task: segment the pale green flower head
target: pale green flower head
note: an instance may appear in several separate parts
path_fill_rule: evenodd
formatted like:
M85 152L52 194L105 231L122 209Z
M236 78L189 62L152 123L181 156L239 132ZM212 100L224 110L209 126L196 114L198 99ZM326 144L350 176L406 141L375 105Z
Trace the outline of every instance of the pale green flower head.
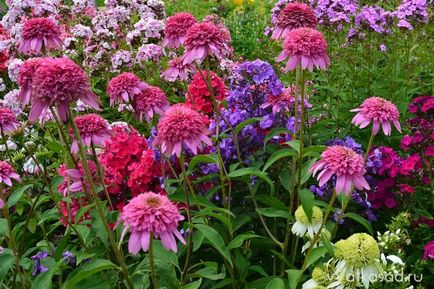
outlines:
M312 224L321 223L323 218L323 214L321 209L319 207L315 206L313 206L312 211L312 222L309 222L308 216L306 214L302 206L299 206L295 213L295 217L296 221L301 223L305 225Z
M380 252L378 244L374 238L369 235L365 233L358 233L354 234L347 239L338 241L335 245L335 256L339 259L344 259L348 264L353 266L356 268L361 268L368 265L373 264L376 260L380 258Z
M316 281L319 285L327 285L329 280L327 273L320 267L315 267L312 272L312 279Z

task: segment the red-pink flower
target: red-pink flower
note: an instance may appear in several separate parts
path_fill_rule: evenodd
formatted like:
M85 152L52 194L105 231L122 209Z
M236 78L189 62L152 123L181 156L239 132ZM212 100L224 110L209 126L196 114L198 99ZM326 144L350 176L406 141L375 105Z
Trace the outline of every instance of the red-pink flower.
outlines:
M428 259L434 260L434 240L429 242L424 246L424 254L423 259L426 260L430 260Z
M132 199L124 208L120 218L123 222L125 227L122 232L121 240L129 230L131 233L128 244L128 249L130 253L134 255L138 254L140 250L147 251L151 241L151 236L156 239L160 239L165 248L177 253L177 243L175 237L184 244L187 244L178 230L178 222L185 218L179 212L177 206L170 201L166 196L161 195L151 192L145 192Z
M323 186L332 176L336 176L336 193L338 194L342 193L349 195L352 190L352 186L360 190L365 189L370 189L369 185L364 177L366 171L364 167L365 163L363 157L348 147L335 145L335 146L328 146L321 156L322 158L311 167L310 171L315 175L319 172L318 176L319 186Z
M142 121L144 115L146 121L149 122L153 117L155 113L161 115L170 108L170 103L169 103L165 94L160 88L153 86L148 86L142 90L140 94L136 95L133 103L134 113L137 118Z
M29 104L32 90L32 81L36 71L39 66L44 58L32 58L25 61L21 67L19 73L17 81L21 89L19 94L18 99L22 104L24 106Z
M177 48L184 43L186 33L187 33L188 29L198 22L194 17L194 16L189 13L181 12L167 18L165 30L164 29L165 38L163 42L163 46L171 48Z
M4 161L0 161L0 183L3 183L7 185L8 186L12 186L12 182L11 179L15 179L16 181L21 182L21 180L19 176L8 162Z
M303 28L309 28L316 29L318 21L313 10L307 5L302 3L289 3L279 14L276 20L275 26L271 39L285 39L290 31L294 29Z
M274 114L278 114L281 110L285 111L289 111L293 106L294 108L295 100L295 95L297 94L297 90L296 86L292 85L287 88L283 90L283 92L277 95L275 95L271 94L267 96L265 103L263 103L260 107L264 109L270 107L272 107L272 113ZM304 104L307 104L306 100Z
M23 26L22 33L21 31L22 42L19 48L19 51L26 54L39 53L43 49L47 51L54 49L61 49L63 44L60 38L60 33L59 29L55 23L51 19L47 18L33 18L26 21Z
M14 112L9 108L5 107L0 107L0 127L1 133L8 133L16 130L20 125L20 124L17 119Z
M160 146L163 153L171 154L176 154L179 158L184 144L194 153L192 154L197 154L197 150L201 148L203 142L209 145L212 145L211 141L208 136L209 132L207 125L207 120L206 116L202 115L187 105L183 104L176 104L169 109L163 116L158 125L158 134L154 141L154 145Z
M178 79L182 81L186 79L189 71L193 73L198 70L191 64L185 64L184 65L183 60L180 56L169 61L167 70L163 72L162 77L167 81L175 81Z
M373 125L373 132L375 135L378 133L380 126L381 126L385 135L391 135L391 123L393 123L397 130L401 133L401 127L399 121L399 112L395 105L391 102L387 100L383 99L379 97L370 97L363 102L360 107L350 111L354 112L358 112L352 121L353 124L362 128L367 127L372 121Z
M111 128L108 123L104 118L97 114L88 114L84 115L75 117L74 121L78 129L82 141L84 146L90 147L91 145L96 146L103 145L105 141L111 137L112 133ZM71 147L71 153L77 153L79 149L77 141L73 136L73 141ZM72 136L74 134L71 132Z
M128 102L133 100L135 96L141 93L143 89L147 88L147 84L139 79L134 73L125 72L111 79L108 84L107 88L107 92L110 97L110 105L112 106L116 103L122 103L123 101Z
M71 103L79 99L93 108L99 110L99 100L97 96L91 92L89 81L83 70L71 60L67 58L44 58L41 62L36 70L32 80L32 86L31 97L32 107L29 116L29 122L35 122L40 116L45 117L49 108L55 105L60 120L65 121L68 119L70 106Z
M192 26L187 32L185 39L185 53L183 57L183 63L186 64L192 63L195 61L202 62L206 57L214 55L219 59L229 56L231 52L230 44L231 40L230 35L227 30L210 22L206 22L202 23L198 23Z
M308 68L311 72L315 66L318 69L326 69L330 64L329 58L326 52L327 44L321 32L310 28L298 28L290 31L285 39L283 46L283 50L276 59L277 62L281 62L288 58L289 59L284 69L284 71L294 70L297 66L301 65L302 69Z

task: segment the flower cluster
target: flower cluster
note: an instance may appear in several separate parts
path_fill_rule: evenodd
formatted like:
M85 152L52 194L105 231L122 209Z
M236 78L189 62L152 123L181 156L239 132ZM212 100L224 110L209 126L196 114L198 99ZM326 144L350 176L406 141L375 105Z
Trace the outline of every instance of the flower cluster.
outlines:
M353 17L355 16L358 9L358 5L357 0L310 0L310 5L313 7L320 24L334 27L337 31L343 29L343 25L346 24L351 23Z
M398 20L397 26L404 29L413 30L413 25L417 23L427 23L429 19L429 16L427 11L428 5L427 1L413 0L403 0L402 2L393 13L393 14Z

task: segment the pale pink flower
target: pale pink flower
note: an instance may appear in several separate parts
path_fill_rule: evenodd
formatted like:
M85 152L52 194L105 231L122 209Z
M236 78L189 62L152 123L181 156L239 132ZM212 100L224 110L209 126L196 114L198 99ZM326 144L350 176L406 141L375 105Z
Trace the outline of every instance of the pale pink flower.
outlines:
M191 64L185 64L183 63L183 59L179 57L178 57L169 61L167 70L163 72L162 77L167 81L175 81L178 79L182 81L186 79L187 79L188 73L188 72L193 73L194 73L198 70Z
M14 131L19 128L20 124L17 119L15 114L14 111L9 108L5 107L0 107L0 128L2 133L8 133Z
M163 42L163 46L171 48L177 48L183 44L185 40L185 36L189 28L198 22L194 17L194 16L188 13L181 12L167 18L166 22L165 31L164 29L165 38Z
M335 145L327 147L325 151L321 155L321 159L314 164L309 171L315 176L319 171L317 178L319 182L319 186L322 186L330 180L332 176L336 176L336 184L335 188L337 194L343 193L349 195L352 190L352 185L359 190L365 189L369 190L369 185L364 177L365 171L365 162L362 155L347 147Z
M277 62L280 62L288 58L289 58L284 70L285 72L296 69L297 66L301 65L302 69L308 68L311 72L315 66L318 69L326 69L330 64L329 58L326 52L327 44L321 32L310 28L298 28L290 31L285 39L283 47L284 49L276 59Z
M294 29L303 28L309 28L316 29L318 21L313 10L307 5L302 3L289 3L279 14L276 20L275 26L271 39L285 39L290 31Z
M213 145L208 136L209 134L207 117L194 110L189 106L184 104L176 104L167 110L158 124L158 134L154 141L154 146L161 146L162 153L175 154L179 157L180 155L184 144L195 154L197 154L197 150L201 148L203 142L209 145Z
M128 102L133 100L135 95L140 94L143 89L147 87L147 84L139 79L135 74L127 72L120 74L109 81L107 88L107 92L110 98L110 107L117 103L122 103L123 101Z
M69 108L71 103L80 100L99 111L99 100L97 96L91 92L89 81L83 70L71 60L67 58L44 58L41 62L36 70L32 80L31 102L32 106L29 116L29 121L33 122L42 117L44 119L47 114L50 107L55 106L59 117L61 121L67 121L69 114Z
M135 117L142 121L144 115L146 121L149 122L153 117L155 113L161 115L170 108L170 103L169 103L165 94L160 88L152 86L148 86L147 88L143 89L141 93L135 96L133 106Z
M120 217L124 224L124 228L122 232L122 240L129 230L131 233L128 244L128 249L131 254L136 255L141 250L148 251L151 240L151 234L154 239L160 239L165 248L177 253L177 243L175 237L184 244L186 244L185 240L178 230L178 222L185 218L179 212L177 206L170 201L166 196L161 195L151 192L146 192L135 197L124 207Z
M92 145L96 146L100 146L104 144L104 142L112 136L111 128L108 123L104 118L97 114L86 114L88 115L79 116L75 117L74 121L77 127L81 137L83 144L88 147ZM79 149L77 141L73 136L73 141L71 147L71 152L77 154Z
M192 26L187 32L185 39L185 53L183 57L183 63L186 64L192 63L196 61L200 62L204 61L206 57L214 55L216 58L221 59L230 55L231 51L230 43L231 41L230 35L227 30L222 27L209 22L205 22L203 23L198 23Z
M36 71L39 66L44 58L32 58L25 61L21 67L19 73L17 81L21 89L19 94L18 99L22 104L24 106L30 103L30 100L32 88L32 81Z
M396 106L391 102L387 100L383 99L379 97L370 97L365 100L360 106L359 108L353 109L352 108L351 112L358 112L352 120L353 124L362 128L367 127L372 121L373 125L373 133L375 136L378 132L381 124L381 126L385 135L391 135L391 123L393 123L397 130L401 133L401 127L399 121L399 112Z
M19 176L8 162L4 161L0 161L0 183L3 183L7 185L8 186L12 186L12 183L11 179L15 179L16 181L21 182L21 180Z
M55 49L61 49L63 44L60 38L60 33L59 29L55 23L51 19L47 18L33 18L26 21L23 26L22 33L21 31L22 42L19 48L19 51L26 54L39 53L43 49L47 51Z
M87 178L83 167L82 162L79 162L78 169L65 169L64 173L65 179L65 183L62 187L62 194L65 198L69 192L75 193L76 192L84 192L85 188L89 191L90 187L89 181ZM89 169L92 177L92 181L97 185L99 178L98 169L95 162L91 160L88 160L87 163Z

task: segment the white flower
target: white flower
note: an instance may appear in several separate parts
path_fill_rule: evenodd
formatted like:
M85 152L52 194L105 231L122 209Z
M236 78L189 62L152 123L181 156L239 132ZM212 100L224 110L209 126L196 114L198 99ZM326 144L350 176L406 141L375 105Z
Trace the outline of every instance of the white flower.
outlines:
M320 208L315 205L312 209L312 217L310 222L301 205L295 212L295 217L296 221L291 229L292 233L300 237L304 237L307 233L310 238L313 239L315 234L319 232L322 222L323 214Z

